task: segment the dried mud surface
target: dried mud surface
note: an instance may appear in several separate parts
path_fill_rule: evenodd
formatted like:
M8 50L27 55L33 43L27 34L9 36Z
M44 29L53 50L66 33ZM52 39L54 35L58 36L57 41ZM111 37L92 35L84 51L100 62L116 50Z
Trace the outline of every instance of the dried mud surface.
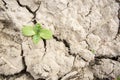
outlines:
M60 0L5 0L0 0L0 80L116 80L117 77L120 76L120 26L119 22L120 16L119 5L120 1L118 0ZM21 32L23 25L33 25L37 22L40 22L44 28L51 29L54 34L53 39L45 41L46 40L41 40L38 45L33 44L31 37L24 37Z

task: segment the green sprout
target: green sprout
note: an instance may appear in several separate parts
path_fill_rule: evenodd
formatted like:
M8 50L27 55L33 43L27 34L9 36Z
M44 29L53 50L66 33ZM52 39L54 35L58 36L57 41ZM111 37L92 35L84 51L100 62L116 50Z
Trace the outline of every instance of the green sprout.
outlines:
M91 51L94 55L96 51L93 49Z
M43 39L47 40L52 38L52 31L47 29L42 28L42 26L38 23L36 23L34 27L32 26L25 26L22 28L22 32L24 36L31 37L32 37L34 43L36 44L42 39Z
M119 77L118 75L117 80L120 80L120 76Z

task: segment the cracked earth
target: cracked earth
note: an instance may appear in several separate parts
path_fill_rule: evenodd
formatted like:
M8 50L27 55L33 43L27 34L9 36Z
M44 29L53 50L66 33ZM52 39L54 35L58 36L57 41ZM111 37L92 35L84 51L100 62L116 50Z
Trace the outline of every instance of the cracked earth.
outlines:
M120 0L62 0L6 0L0 0L0 80L116 80L117 77L120 76L120 23L119 25L120 13L119 6ZM38 45L33 44L31 37L24 37L21 32L23 25L33 25L39 21L42 25L44 27L51 30L54 34L53 39L49 40L41 40Z

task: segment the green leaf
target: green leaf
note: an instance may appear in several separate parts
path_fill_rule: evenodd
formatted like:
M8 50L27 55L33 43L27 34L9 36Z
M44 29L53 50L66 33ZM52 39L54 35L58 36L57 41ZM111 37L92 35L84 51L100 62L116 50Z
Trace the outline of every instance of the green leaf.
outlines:
M52 32L50 30L44 29L42 28L41 24L37 23L37 25L36 23L34 27L30 26L26 26L22 28L22 32L24 36L32 36L33 40L33 41L36 45L41 39L51 39L52 37Z
M90 51L93 53L94 55L96 51L94 49Z
M34 29L35 33L38 34L39 33L41 28L42 28L40 24L38 23L36 23Z
M33 41L36 45L41 39L39 35L34 35L33 37Z
M35 33L32 26L26 26L22 28L22 32L24 36L31 36L35 34Z
M49 30L45 29L41 29L40 32L40 37L44 39L51 39L52 37L52 32Z
M116 78L118 79L116 80L120 80L120 76Z

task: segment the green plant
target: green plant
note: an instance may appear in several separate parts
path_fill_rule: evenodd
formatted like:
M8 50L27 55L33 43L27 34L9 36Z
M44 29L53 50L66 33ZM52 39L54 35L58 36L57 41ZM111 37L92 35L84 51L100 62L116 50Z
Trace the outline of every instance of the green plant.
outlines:
M120 80L120 76L119 77L118 75L117 80Z
M25 26L22 28L22 32L24 36L32 37L34 43L36 44L42 39L47 39L45 40L53 38L52 37L52 32L50 30L42 28L42 26L38 23L36 23L34 27L32 26Z
M94 55L96 51L93 49L91 51Z

